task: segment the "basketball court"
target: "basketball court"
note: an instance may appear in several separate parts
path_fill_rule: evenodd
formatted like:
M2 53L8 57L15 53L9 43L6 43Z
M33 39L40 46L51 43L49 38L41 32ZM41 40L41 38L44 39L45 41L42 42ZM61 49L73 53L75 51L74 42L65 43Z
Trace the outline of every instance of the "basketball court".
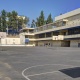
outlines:
M79 48L75 48L59 47L0 47L0 80L80 80L80 50Z

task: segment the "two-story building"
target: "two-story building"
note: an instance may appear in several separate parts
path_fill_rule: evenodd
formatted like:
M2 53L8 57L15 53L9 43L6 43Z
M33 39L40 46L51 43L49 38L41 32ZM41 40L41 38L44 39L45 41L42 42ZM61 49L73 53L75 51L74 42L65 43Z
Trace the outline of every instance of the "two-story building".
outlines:
M61 47L79 47L80 45L80 8L75 10L74 10L70 12L68 12L64 14L60 15L56 17L55 16L55 21L52 23L48 24L35 28L28 28L22 29L22 33L20 33L24 36L21 36L22 40L21 40L23 45L24 44L25 44L37 46L46 46Z

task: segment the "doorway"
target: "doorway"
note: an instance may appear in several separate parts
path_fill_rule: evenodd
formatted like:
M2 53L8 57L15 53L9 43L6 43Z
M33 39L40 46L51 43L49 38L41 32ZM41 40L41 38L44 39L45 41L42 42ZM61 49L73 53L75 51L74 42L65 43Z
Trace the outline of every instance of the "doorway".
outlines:
M80 43L78 43L78 47L80 47Z
M70 47L70 41L62 41L61 43L61 47Z

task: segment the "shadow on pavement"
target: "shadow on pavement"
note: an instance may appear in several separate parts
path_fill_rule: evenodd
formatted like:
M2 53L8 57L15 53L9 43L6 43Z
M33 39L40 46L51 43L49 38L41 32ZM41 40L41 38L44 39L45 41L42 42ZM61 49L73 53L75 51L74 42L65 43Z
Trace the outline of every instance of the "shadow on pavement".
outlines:
M73 67L75 68L71 68L59 70L61 72L73 78L77 78L80 77L80 67Z

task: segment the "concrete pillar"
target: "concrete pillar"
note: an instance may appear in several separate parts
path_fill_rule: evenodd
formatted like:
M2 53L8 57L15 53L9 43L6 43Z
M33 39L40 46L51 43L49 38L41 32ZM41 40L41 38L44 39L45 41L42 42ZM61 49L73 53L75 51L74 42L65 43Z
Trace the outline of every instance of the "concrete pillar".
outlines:
M29 29L28 32L29 34Z
M45 39L46 37L46 32L45 34Z
M53 36L53 32L51 32L51 38Z

